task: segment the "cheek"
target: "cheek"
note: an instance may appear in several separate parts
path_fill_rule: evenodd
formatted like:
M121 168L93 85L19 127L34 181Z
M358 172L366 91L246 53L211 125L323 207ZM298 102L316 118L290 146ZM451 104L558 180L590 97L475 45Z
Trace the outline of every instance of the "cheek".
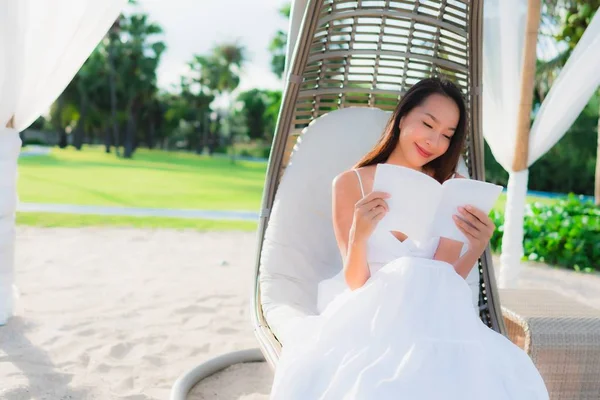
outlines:
M401 134L399 138L399 143L400 147L404 149L408 149L411 143L415 141L413 132L409 130L404 130Z
M440 144L439 147L439 151L440 155L444 154L449 148L450 146L450 142L447 140L443 139Z
M412 141L416 141L421 140L424 136L424 134L423 129L414 126L410 126L410 127L405 129L401 134L400 136L400 140L405 142Z

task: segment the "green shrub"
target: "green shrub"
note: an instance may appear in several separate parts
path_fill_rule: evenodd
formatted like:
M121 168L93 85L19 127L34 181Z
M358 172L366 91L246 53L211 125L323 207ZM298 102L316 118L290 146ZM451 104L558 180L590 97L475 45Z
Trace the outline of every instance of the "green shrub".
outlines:
M252 156L251 152L247 149L241 149L238 154L238 156L243 157L252 157Z
M227 154L228 152L228 146L224 145L219 145L215 147L213 152L219 154Z
M582 202L577 196L570 194L567 198L561 199L550 205L537 202L526 206L524 224L524 249L525 259L542 262L552 265L557 265L580 271L590 272L597 269L600 263L600 208L595 206L590 202ZM493 251L500 252L502 243L502 236L504 229L504 216L502 212L494 210L490 215L498 227L490 242Z

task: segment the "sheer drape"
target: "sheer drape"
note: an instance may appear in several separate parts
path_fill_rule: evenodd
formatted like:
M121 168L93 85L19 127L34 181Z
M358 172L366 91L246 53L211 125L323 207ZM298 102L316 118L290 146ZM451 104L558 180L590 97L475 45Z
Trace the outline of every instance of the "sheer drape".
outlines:
M37 119L39 115L47 110L55 99L65 88L118 16L126 0L2 0L0 4L0 242L0 324L4 323L12 313L14 270L15 226L17 160L21 143L18 133Z

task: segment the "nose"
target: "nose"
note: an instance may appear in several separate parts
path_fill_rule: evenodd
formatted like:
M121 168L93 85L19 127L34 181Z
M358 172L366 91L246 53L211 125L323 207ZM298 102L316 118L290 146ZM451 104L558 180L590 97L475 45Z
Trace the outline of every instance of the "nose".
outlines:
M439 141L439 136L441 136L436 133L438 132L431 132L429 136L425 139L425 142L427 146L432 147L437 146Z

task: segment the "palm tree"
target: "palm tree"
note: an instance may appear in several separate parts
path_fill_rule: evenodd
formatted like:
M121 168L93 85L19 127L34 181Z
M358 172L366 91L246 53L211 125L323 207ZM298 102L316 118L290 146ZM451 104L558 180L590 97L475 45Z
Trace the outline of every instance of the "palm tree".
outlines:
M127 127L125 132L124 151L124 158L131 158L137 144L136 135L138 121L145 106L150 104L158 92L156 71L161 57L166 47L162 41L155 40L156 36L163 32L158 24L150 22L146 14L134 14L123 19L121 25L122 31L126 33L126 39L120 46L121 55L120 60L121 64L117 68L121 81L121 88L126 109Z
M108 55L107 59L109 70L109 78L110 102L112 133L112 139L117 157L120 155L119 150L120 142L117 115L117 95L116 97L117 74L115 64L116 54L115 56L117 46L120 41L120 25L122 17L120 15L115 21L109 30L107 41L107 51ZM108 143L106 149L108 153L110 148Z
M218 77L215 88L218 93L225 97L227 104L225 114L228 119L229 135L229 144L231 147L231 161L234 162L235 152L234 154L235 132L238 130L231 127L233 121L229 120L231 113L231 107L232 103L231 94L239 85L241 71L242 67L246 60L246 51L244 47L236 43L232 44L225 44L217 46L213 49L212 59L216 62ZM218 112L217 121L221 119Z
M213 81L212 87L221 95L228 96L239 86L241 70L246 60L246 49L241 45L235 43L233 44L224 44L216 46L212 51L211 59L216 69L216 81Z
M216 118L214 131L218 134L221 129L221 121L224 114L228 115L232 103L231 98L231 94L239 85L242 68L247 58L245 47L237 43L226 43L214 47L208 56L195 55L192 61L188 64L193 77L193 82L197 87L194 92L198 95L201 93L204 97L209 94L213 96L223 96L226 104L226 111L215 112ZM212 147L215 143L214 137L210 137L209 152L212 153ZM230 144L233 144L233 131L232 129L229 136ZM202 121L206 121L205 117Z
M81 150L84 141L84 137L88 131L89 122L88 117L90 113L97 112L97 106L96 102L100 96L104 95L103 89L106 85L106 60L104 55L98 46L92 53L88 59L78 72L71 83L75 88L72 101L73 106L77 108L77 124L73 132L73 145L77 150Z

